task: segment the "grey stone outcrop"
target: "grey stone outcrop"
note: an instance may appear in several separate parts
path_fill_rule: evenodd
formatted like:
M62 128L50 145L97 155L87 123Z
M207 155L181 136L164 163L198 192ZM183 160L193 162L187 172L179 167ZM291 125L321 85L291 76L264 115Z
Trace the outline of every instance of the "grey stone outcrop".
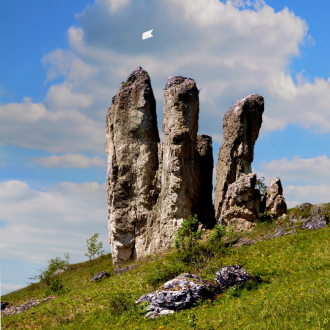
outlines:
M215 215L216 219L220 218L223 204L229 185L235 182L241 173L247 174L252 173L251 166L254 156L254 146L257 139L262 122L262 115L264 111L264 101L263 97L257 94L253 94L238 100L225 114L223 120L223 142L219 152L216 170L215 201Z
M173 313L190 307L201 298L211 298L217 290L217 286L209 281L203 280L196 275L184 273L169 281L162 285L157 291L141 296L135 303L149 302L150 304L145 311L147 311L146 318L153 318Z
M278 217L287 213L287 207L283 194L283 190L280 178L277 177L272 180L270 184L266 189L266 191L265 210L269 212L271 216Z
M253 221L257 218L260 208L261 198L259 190L255 189L256 181L256 174L251 173L249 174L240 174L236 181L228 186L225 198L224 197L221 213L219 219L220 224L225 226L230 225L234 226L235 231L241 231L248 230L254 227L255 225Z
M92 282L100 280L107 277L110 277L110 273L109 273L105 271L100 271L102 272L99 272L93 276L91 280Z
M250 274L245 271L241 266L237 265L234 265L230 266L226 266L217 272L216 271L216 275L215 279L214 279L219 286L221 290L226 290L230 288L231 286L244 284L252 278Z
M326 217L323 215L315 215L306 219L303 223L302 228L309 229L314 229L314 230L323 228L324 227L325 227L328 221Z
M149 74L139 66L121 85L120 90L113 99L106 120L106 149L108 167L107 176L108 220L109 239L111 244L113 263L117 266L130 260L138 259L146 254L152 254L166 250L173 246L173 237L180 227L183 220L193 214L197 214L200 221L207 227L215 225L212 198L212 178L213 162L211 137L204 135L197 135L198 128L199 106L198 90L193 79L178 76L169 78L164 89L164 110L163 129L165 137L163 144L159 142L156 115L156 104L153 94Z

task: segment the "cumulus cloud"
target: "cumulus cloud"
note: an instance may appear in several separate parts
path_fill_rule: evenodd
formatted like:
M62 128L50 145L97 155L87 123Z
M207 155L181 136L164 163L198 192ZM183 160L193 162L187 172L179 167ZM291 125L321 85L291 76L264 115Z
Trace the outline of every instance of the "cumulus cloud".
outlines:
M104 124L88 118L84 115L74 109L54 112L48 111L43 103L33 103L30 98L26 98L20 103L9 103L4 105L0 104L0 144L4 145L8 144L31 149L43 149L52 152L96 152L103 153L104 143L105 137Z
M94 182L89 182L78 184L67 182L63 182L55 186L40 191L33 189L25 182L13 180L0 183L0 198L1 220L6 221L6 226L0 230L0 257L5 259L18 258L26 262L46 264L51 257L62 256L64 251L70 253L72 262L80 262L86 259L83 255L86 251L86 239L91 237L95 233L100 233L99 240L103 242L105 250L109 250L107 234L107 200L105 183L101 185Z
M315 183L319 184L330 183L330 159L325 155L309 159L303 159L299 156L295 156L291 161L286 158L278 160L274 160L270 162L263 162L260 166L263 172L267 175L271 175L274 177L279 176L282 180L295 181L306 181L310 183Z
M325 203L329 203L330 199L330 185L314 185L296 186L290 185L286 187L284 191L287 204L289 209L290 208L294 207L299 204L308 202L312 204Z
M87 168L93 166L105 166L105 162L103 158L99 156L95 156L91 158L84 155L78 154L67 154L60 156L52 155L48 157L31 158L31 160L40 165L49 168L55 167L68 168Z

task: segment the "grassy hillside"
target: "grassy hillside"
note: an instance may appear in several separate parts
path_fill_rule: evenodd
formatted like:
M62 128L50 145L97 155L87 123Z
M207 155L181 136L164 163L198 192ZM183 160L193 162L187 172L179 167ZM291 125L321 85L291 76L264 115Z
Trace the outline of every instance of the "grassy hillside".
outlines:
M288 220L283 220L271 223L261 223L251 232L223 238L220 243L211 245L204 241L197 246L194 251L184 254L172 252L160 257L150 257L135 263L137 268L114 276L111 255L106 255L95 260L91 267L88 262L71 265L74 269L69 270L58 276L68 291L38 306L16 315L2 317L2 329L164 329L330 329L330 233L329 226L319 230L303 230L298 225L297 234L279 237L266 241L260 241L253 245L247 245L237 248L231 248L230 243L239 237L257 237L274 233L277 227L282 226L289 228L293 226ZM164 282L183 272L190 272L198 275L204 279L212 280L217 270L225 265L239 264L249 273L254 276L254 281L242 288L232 288L216 297L213 301L203 301L191 309L153 320L145 318L144 306L138 306L133 302L143 294L154 290ZM33 298L45 298L46 284L37 283L2 297L2 301L8 301L13 305L19 305ZM97 283L91 282L91 277L96 273L103 270L109 271L113 275Z

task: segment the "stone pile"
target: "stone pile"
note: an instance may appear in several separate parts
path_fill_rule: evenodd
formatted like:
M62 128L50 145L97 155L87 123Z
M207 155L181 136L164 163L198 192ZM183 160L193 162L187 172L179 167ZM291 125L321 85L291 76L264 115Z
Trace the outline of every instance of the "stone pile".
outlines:
M21 305L15 306L6 305L5 309L2 310L2 304L1 307L1 316L8 316L21 313L22 312L39 305L40 304L39 299L33 299ZM44 303L51 299L55 299L55 297L54 296L50 296L42 300L43 304Z

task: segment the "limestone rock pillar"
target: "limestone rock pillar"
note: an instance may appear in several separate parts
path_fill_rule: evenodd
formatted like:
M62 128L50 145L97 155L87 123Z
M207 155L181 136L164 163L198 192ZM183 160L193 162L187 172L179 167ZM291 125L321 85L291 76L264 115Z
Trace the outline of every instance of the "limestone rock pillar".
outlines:
M253 94L239 100L225 113L223 121L223 142L219 152L216 170L215 201L215 215L216 219L220 218L223 204L229 185L235 182L241 173L248 174L252 172L251 165L254 155L254 147L262 122L262 116L264 109L264 101L263 97L257 94Z

